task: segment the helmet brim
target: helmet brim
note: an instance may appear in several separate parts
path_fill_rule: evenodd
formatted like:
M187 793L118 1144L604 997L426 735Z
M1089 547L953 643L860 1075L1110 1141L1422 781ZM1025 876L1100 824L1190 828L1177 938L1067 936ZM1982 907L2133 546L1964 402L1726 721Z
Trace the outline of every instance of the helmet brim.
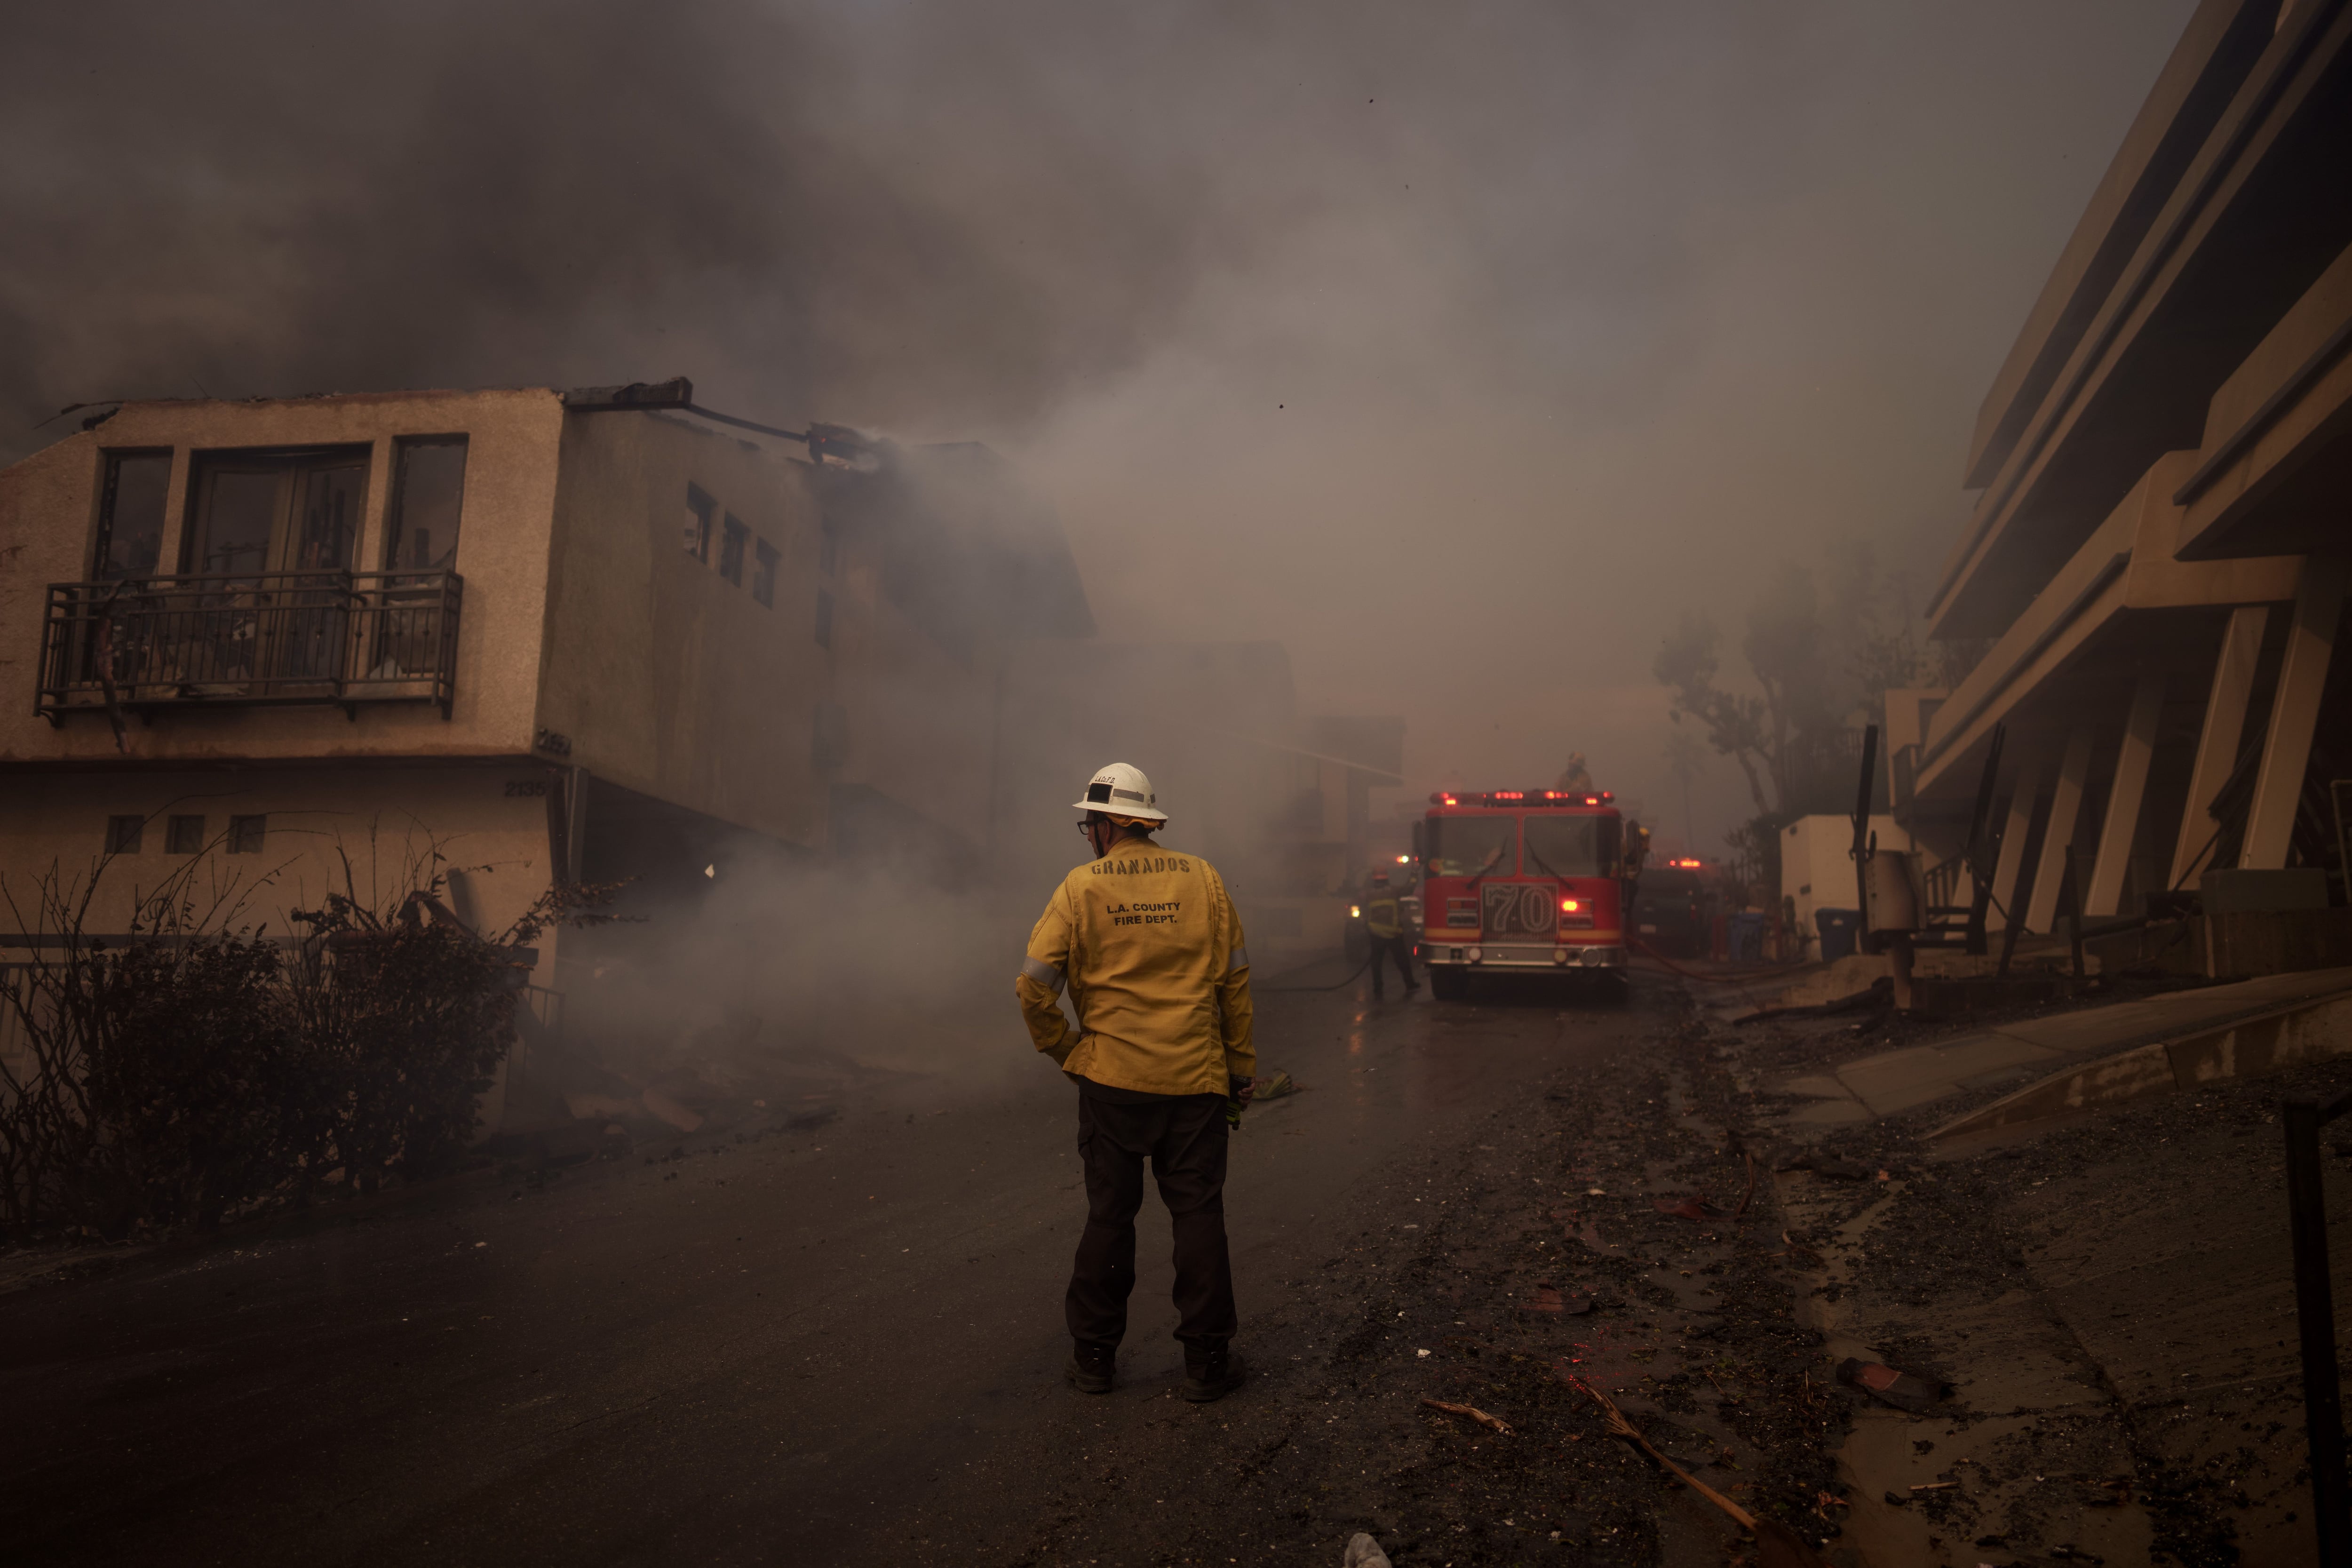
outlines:
M1082 800L1073 803L1073 809L1084 812L1099 812L1103 815L1163 823L1169 820L1166 814L1151 807L1138 808L1124 807L1114 813L1103 804Z

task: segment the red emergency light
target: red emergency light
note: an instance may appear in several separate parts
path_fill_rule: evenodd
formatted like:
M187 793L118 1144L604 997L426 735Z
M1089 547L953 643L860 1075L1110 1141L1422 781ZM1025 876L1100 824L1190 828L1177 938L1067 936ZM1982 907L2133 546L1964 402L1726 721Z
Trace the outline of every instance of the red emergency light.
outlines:
M1678 858L1670 860L1666 863L1670 868L1696 869L1703 868L1703 862L1696 858Z
M1551 790L1538 791L1496 791L1481 793L1454 794L1434 791L1429 797L1431 805L1444 806L1469 805L1474 806L1509 805L1526 803L1551 805L1575 805L1596 806L1612 804L1614 795L1607 790L1590 795Z

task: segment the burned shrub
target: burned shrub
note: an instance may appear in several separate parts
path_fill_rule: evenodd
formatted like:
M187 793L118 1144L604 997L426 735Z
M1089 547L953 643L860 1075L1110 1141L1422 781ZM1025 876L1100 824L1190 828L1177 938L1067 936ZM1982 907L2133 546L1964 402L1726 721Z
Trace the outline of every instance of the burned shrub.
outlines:
M175 944L141 947L103 954L91 970L82 1089L88 1113L89 1145L73 1179L63 1185L78 1224L114 1237L137 1226L215 1225L226 1212L284 1181L287 1125L305 1056L283 999L278 951L258 935L211 932Z
M305 1170L338 1171L360 1191L373 1191L387 1173L415 1180L445 1168L474 1131L477 1102L515 1040L515 991L522 976L508 947L490 944L460 926L419 919L420 902L413 900L392 921L376 919L346 898L331 898L325 910L295 915L312 933L286 970L286 989L312 1062L311 1114L304 1119Z
M37 882L30 910L7 898L20 929L33 933L32 958L0 981L0 1016L9 1037L0 1054L0 1224L17 1237L56 1229L119 1237L138 1227L211 1221L278 1180L286 1086L301 1055L282 997L279 954L261 931L232 929L243 907L234 880L200 903L184 871L141 899L131 924L132 945L110 948L88 931L88 912L106 862L86 882L69 883L54 868Z
M16 1239L208 1225L275 1201L310 1199L330 1184L371 1193L389 1175L412 1181L449 1168L476 1128L477 1103L516 1039L517 993L530 973L527 943L555 923L592 923L611 889L562 887L543 895L507 932L488 941L456 920L441 901L443 859L436 849L405 863L387 907L372 910L355 895L346 864L346 891L292 917L303 934L289 944L240 921L251 893L230 882L205 903L190 897L193 865L140 900L130 946L110 949L87 931L91 896L108 863L74 883L52 868L29 911L5 897L20 930L34 932L33 958L0 978L0 1229Z

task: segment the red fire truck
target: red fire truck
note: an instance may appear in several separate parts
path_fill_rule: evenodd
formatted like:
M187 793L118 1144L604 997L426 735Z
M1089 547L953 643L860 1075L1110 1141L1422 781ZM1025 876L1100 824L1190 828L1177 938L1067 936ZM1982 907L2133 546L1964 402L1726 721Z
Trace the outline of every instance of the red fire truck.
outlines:
M1436 998L1454 1001L1466 996L1474 973L1573 973L1622 995L1627 955L1622 910L1630 906L1646 834L1624 822L1609 792L1507 791L1432 794L1430 808L1414 832L1421 882L1407 908Z

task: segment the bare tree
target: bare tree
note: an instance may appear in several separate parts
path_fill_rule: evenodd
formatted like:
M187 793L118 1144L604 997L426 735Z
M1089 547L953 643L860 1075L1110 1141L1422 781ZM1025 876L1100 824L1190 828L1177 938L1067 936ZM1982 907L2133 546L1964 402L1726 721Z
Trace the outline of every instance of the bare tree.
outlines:
M1811 576L1801 568L1788 564L1751 608L1741 648L1760 696L1731 691L1719 682L1718 633L1711 618L1687 612L1654 660L1654 674L1675 695L1669 716L1677 723L1688 717L1705 727L1707 742L1740 765L1759 816L1784 813L1797 795L1802 737L1834 719L1822 627Z

